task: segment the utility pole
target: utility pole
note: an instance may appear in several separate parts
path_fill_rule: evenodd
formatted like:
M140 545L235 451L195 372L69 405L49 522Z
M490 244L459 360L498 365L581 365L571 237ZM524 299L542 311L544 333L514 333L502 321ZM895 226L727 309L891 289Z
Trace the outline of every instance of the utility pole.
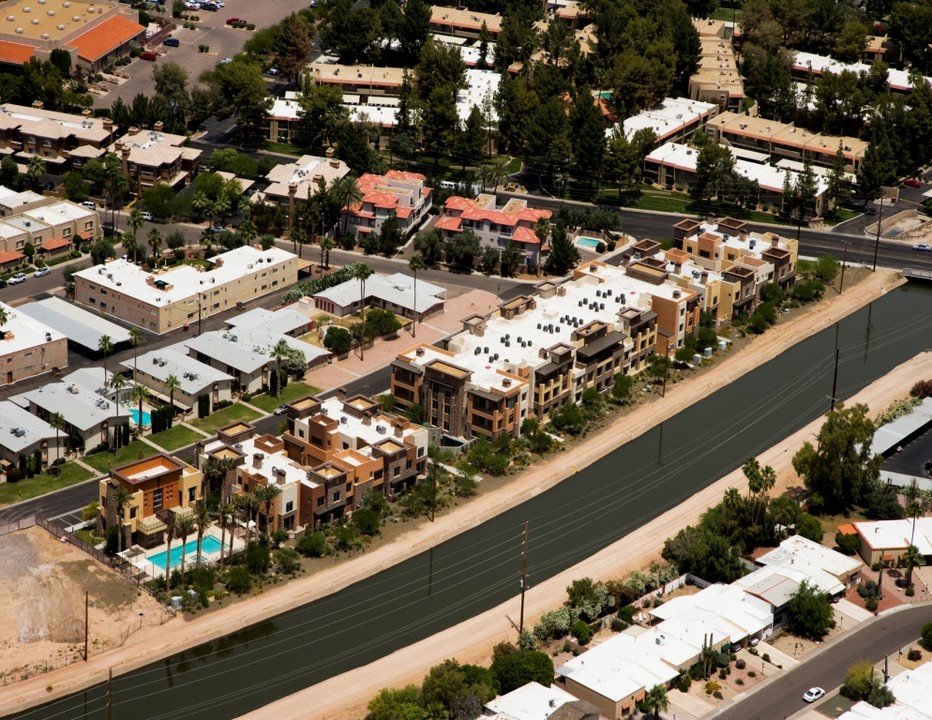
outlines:
M846 241L843 245L843 257L841 271L840 284L839 291L839 295L843 293L845 271L846 267L846 260L849 243Z
M520 613L519 620L519 637L523 632L524 624L525 593L527 586L527 569L528 547L528 524L525 520L524 527L524 534L522 558L522 569L520 585L521 587Z
M830 410L834 411L835 407L837 390L837 385L839 361L839 350L836 346L835 353L832 393L831 400L831 405Z
M85 663L88 659L88 647L89 625L89 594L86 589L85 596L85 623L84 646L84 657Z
M432 491L431 514L430 518L432 523L434 522L435 518L437 483L437 475L436 458L430 459L432 471Z
M107 720L112 720L113 689L112 682L112 668L109 669L107 692Z
M876 271L877 261L879 249L879 245L883 216L883 211L884 207L883 203L884 199L883 193L881 193L879 219L878 219L874 251L872 271Z

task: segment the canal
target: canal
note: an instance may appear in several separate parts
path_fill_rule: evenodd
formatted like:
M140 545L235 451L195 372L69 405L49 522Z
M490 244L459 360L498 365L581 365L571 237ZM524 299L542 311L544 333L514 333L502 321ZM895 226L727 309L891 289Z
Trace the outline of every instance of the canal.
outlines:
M543 494L435 548L335 594L113 680L113 720L229 719L387 654L516 596L518 588L523 522L529 522L532 540L529 567L530 587L589 556L683 500L826 411L831 393L835 347L839 348L838 396L848 397L905 360L932 346L932 287L910 284L893 292L828 329L794 347ZM15 716L31 720L106 718L106 688L99 686Z

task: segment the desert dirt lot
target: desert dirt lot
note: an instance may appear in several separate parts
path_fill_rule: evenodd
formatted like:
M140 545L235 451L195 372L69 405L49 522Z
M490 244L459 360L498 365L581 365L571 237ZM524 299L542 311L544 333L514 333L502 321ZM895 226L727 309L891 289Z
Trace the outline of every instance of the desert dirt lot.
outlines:
M330 594L451 537L541 493L628 440L639 435L795 343L828 326L904 281L898 272L887 270L869 274L842 296L832 294L800 315L791 314L768 332L751 340L745 350L730 353L698 377L668 387L665 400L654 399L563 452L532 466L527 472L451 511L440 522L400 528L395 542L374 548L364 554L251 597L220 611L183 621L180 617L160 627L144 627L115 651L92 657L86 665L68 667L0 690L0 707L12 709L42 702L104 680L110 667L126 672L196 644L224 636L233 627L241 627ZM514 634L507 617L516 607L500 607L356 670L351 677L338 676L249 715L255 718L305 718L310 705L318 718L358 718L365 714L365 704L382 687L418 682L429 667L449 656L465 662L486 662L492 645ZM641 567L658 554L664 539L693 521L730 486L742 488L746 483L738 470L620 541L623 552L613 545L587 561L536 587L528 598L527 618L533 619L564 601L566 585L575 577L611 578ZM876 412L907 391L907 380L932 373L932 355L895 370L886 384L879 382L859 395ZM758 457L778 470L778 492L794 482L788 448L797 446L818 422Z
M63 543L41 527L34 527L0 537L0 682L4 685L20 681L47 670L83 660L85 625L85 590L88 594L89 654L93 656L117 647L142 625L158 624L161 619L170 617L149 594L68 543Z

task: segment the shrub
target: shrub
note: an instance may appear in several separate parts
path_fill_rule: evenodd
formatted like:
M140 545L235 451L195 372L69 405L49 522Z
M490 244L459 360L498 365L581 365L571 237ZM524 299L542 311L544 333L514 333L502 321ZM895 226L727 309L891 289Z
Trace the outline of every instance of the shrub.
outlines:
M748 677L753 678L754 678L757 676L756 671L751 670L747 672Z
M737 684L735 685L743 686L744 684L744 680L741 678L737 678L735 682Z
M628 628L630 624L617 617L612 619L611 624L611 630L614 632L620 632Z
M765 653L761 656L763 661L770 663L771 661L771 657L770 659L769 653Z
M276 558L277 571L282 574L293 575L297 573L301 568L299 554L294 550L290 548L284 548L276 552Z
M297 541L295 548L299 553L307 557L321 557L328 554L328 548L325 536L322 532L307 532L302 538Z
M870 597L865 600L865 608L870 612L875 612L878 607L878 601L876 597Z
M705 683L705 690L707 695L710 695L721 690L721 687L719 683L713 680L710 680Z
M932 622L924 624L921 630L921 641L923 646L928 650L932 650Z
M735 667L740 670L745 668L746 666L746 661L742 658L735 660Z
M580 645L588 645L591 639L592 633L591 629L587 623L581 619L574 622L571 628L572 635L576 638Z
M841 552L847 555L852 555L858 550L860 542L858 534L847 534L839 532L835 536L835 542Z
M229 590L238 594L242 594L248 591L252 585L252 578L245 566L237 566L232 567L227 574L226 585Z
M908 651L907 656L907 660L914 662L921 660L922 656L922 652L917 648L913 648Z
M688 674L680 676L677 682L677 687L680 691L684 693L688 692L692 684L692 680Z
M254 573L265 573L268 569L270 565L270 552L268 546L267 541L261 540L250 542L246 550L246 562L250 571Z
M329 328L324 338L324 346L333 353L337 355L343 354L349 351L352 343L352 339L349 331L341 327L334 326Z
M923 398L932 397L932 380L923 380L916 383L910 390L910 395L921 399Z

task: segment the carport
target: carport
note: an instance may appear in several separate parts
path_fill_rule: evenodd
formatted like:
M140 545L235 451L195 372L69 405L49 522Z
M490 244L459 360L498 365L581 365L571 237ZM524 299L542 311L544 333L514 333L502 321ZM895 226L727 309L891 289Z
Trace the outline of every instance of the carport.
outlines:
M121 343L128 343L130 338L128 330L123 327L56 297L49 298L18 306L18 311L66 335L70 342L97 353L101 336L108 335L115 348Z

